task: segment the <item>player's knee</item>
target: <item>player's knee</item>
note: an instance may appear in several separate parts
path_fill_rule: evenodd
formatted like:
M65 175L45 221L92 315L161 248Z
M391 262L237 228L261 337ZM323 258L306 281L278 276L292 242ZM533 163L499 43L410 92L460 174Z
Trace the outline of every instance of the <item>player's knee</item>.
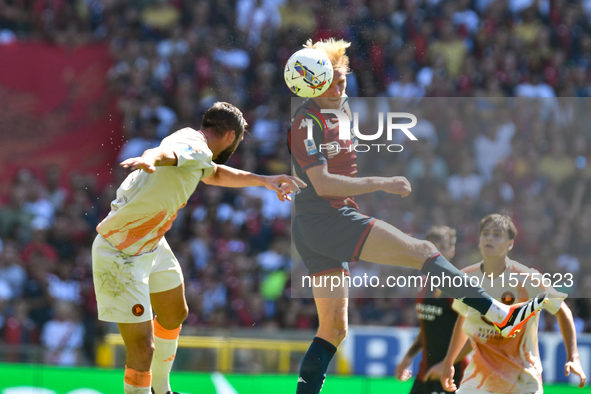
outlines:
M182 308L179 309L177 316L177 320L180 326L181 323L182 324L187 317L189 312L186 303L185 303Z
M348 333L348 328L345 326L336 331L336 338L337 346L344 341Z
M332 343L336 346L339 346L343 342L346 337L348 332L348 328L346 322L342 321L337 321L332 324L327 333L326 336L328 336L327 340Z
M165 315L164 313L158 314L157 320L165 329L172 330L178 328L184 321L188 315L188 308L186 304L185 305L170 309Z
M426 259L433 254L438 252L438 250L435 246L434 244L429 241L422 241L418 248L420 260L424 261Z

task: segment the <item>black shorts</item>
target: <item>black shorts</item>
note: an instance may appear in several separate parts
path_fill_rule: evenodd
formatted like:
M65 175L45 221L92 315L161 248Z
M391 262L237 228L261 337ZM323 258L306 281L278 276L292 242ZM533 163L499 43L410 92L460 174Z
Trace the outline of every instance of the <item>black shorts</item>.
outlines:
M348 261L358 261L362 248L373 225L377 219L361 214L354 208L343 207L337 210L336 209L320 213L305 213L297 214L292 224L292 236L296 247L311 275L322 275L337 272L344 272L348 274Z
M414 382L410 392L410 394L445 394L456 393L454 392L448 392L444 390L440 380L433 380L423 381L417 378Z

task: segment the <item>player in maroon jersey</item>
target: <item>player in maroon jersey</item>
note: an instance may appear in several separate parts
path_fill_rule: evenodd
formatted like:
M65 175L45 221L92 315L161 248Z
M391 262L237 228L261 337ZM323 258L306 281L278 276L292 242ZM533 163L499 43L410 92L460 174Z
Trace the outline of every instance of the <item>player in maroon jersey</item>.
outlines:
M358 212L353 196L380 190L405 197L411 192L411 186L405 177L356 177L356 154L350 149L344 149L354 140L339 140L338 117L320 113L323 108L337 110L343 107L346 95L346 75L349 70L349 60L345 53L350 44L342 40L330 39L313 43L310 39L305 47L323 50L330 60L334 71L334 78L329 88L317 98L306 100L297 110L292 120L289 135L289 144L295 173L309 185L295 199L296 214L292 222L294 243L311 274L330 280L330 276L348 273L348 261L364 260L381 264L414 267L431 276L460 277L461 286L453 287L452 282L439 288L451 297L464 299L466 303L494 322L503 336L513 335L530 315L540 310L547 299L545 292L527 302L509 307L493 299L480 287L474 287L463 279L465 275L446 260L431 242L410 237L386 222L369 217ZM333 290L317 287L313 290L319 318L319 329L301 364L297 388L297 394L318 394L322 387L328 365L347 332L348 293L346 286ZM320 150L321 145L338 148L330 150ZM312 122L312 139L308 135L308 128Z
M422 357L418 373L411 390L411 394L424 394L441 393L445 391L440 381L441 367L448 348L458 315L451 307L453 299L445 296L438 290L432 291L429 285L421 290L416 302L417 317L420 323L420 330L415 340L408 350L400 363L396 368L395 375L398 379L405 381L411 377L412 372L408 369L416 355L422 350ZM456 230L446 226L433 226L427 233L426 239L434 244L444 257L451 261L455 253ZM466 355L472 350L468 343L455 361L455 382L460 382L468 361Z

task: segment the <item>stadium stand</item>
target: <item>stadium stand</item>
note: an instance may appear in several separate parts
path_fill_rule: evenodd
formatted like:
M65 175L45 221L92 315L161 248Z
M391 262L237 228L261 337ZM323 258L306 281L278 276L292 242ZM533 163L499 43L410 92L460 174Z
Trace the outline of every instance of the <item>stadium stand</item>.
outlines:
M215 101L229 101L244 110L251 132L229 164L268 175L289 172L286 132L290 118L280 110L290 106L290 94L283 84L282 72L286 59L308 39L339 37L351 41L351 74L348 78L348 94L353 97L588 97L591 92L591 2L560 0L421 0L415 1L319 0L184 0L0 0L0 46L16 40L41 40L64 47L106 42L113 60L106 82L117 95L126 147L120 151L120 160L154 145L171 132L187 125L198 126L203 111ZM494 204L510 211L521 233L514 258L543 271L554 267L577 274L569 301L579 331L591 332L591 299L580 296L591 294L591 134L588 127L575 127L567 108L560 107L551 120L512 119L497 130L482 129L448 112L449 128L437 130L438 144L426 143L380 168L366 167L392 175L405 174L413 183L413 194L402 202L369 194L358 199L365 212L387 218L405 232L421 236L434 222L457 228L459 267L475 259L478 221ZM91 177L76 175L69 178L50 167L42 178L24 168L17 173L0 203L0 340L12 347L1 358L12 361L28 361L20 344L42 344L46 350L45 361L66 364L95 364L97 344L109 329L97 321L89 250L97 222L106 215L113 188L99 189ZM313 329L317 325L314 303L307 299L290 299L290 210L259 190L239 191L200 186L167 236L185 272L189 315L184 327L274 329ZM413 325L413 299L352 299L350 324ZM69 331L84 333L71 344L71 354L51 354L58 336ZM558 330L550 315L541 324L542 331ZM124 174L113 162L114 184L119 184ZM493 145L500 148L496 158L483 154Z

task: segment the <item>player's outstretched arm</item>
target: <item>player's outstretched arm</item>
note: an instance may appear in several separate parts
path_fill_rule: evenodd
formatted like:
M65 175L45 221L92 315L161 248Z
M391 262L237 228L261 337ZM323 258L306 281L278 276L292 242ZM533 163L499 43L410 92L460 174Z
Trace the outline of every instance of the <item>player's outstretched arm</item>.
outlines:
M559 310L556 314L561 333L563 337L565 347L567 354L567 361L565 365L565 376L569 376L572 371L580 377L579 389L584 387L586 381L586 377L579 359L576 338L576 332L572 313L567 304L563 301Z
M365 177L355 178L329 173L326 165L318 165L309 168L306 172L319 196L339 196L346 197L378 191L384 191L388 193L400 195L405 198L411 192L411 188L410 184L406 178L401 176L387 178L385 177Z
M412 376L412 372L409 368L414 358L419 352L422 346L422 336L420 332L415 339L413 343L409 348L399 364L396 366L395 373L395 377L402 381L406 381Z
M453 378L455 371L454 367L455 361L468 340L468 336L464 332L462 328L465 320L465 316L459 315L455 325L454 330L446 356L443 362L440 381L443 387L446 391L457 391L457 386Z
M141 157L136 157L127 159L120 163L121 166L125 168L131 168L131 170L141 169L149 173L155 172L157 166L173 166L177 164L177 158L171 147L158 147L157 148L149 149L144 152Z
M288 195L293 191L297 191L307 186L305 182L296 177L286 175L264 176L237 169L223 165L215 165L213 173L209 176L202 179L204 183L211 185L227 187L238 187L263 186L276 192L278 198L282 201L291 200Z

